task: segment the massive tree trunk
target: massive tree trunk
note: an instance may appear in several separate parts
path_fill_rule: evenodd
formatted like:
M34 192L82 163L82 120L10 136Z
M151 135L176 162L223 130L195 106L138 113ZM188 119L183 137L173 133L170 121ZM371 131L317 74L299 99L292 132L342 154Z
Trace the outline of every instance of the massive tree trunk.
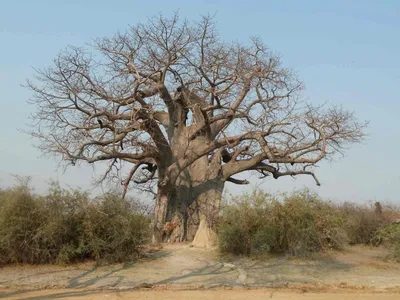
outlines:
M163 186L159 184L155 210L154 231L153 242L178 242L195 239L195 244L208 246L212 245L213 232L218 214L224 183L221 171L221 154L218 152L210 157L204 156L196 160L183 170L176 179ZM211 143L212 139L209 133L198 136L194 140L188 139L204 120L204 116L200 110L193 110L193 123L191 127L186 127L187 111L188 107L193 104L189 98L178 97L171 114L169 126L167 132L171 147L171 157L164 157L164 166L171 165L180 158L188 155L188 151L196 151L196 145L201 145L205 143ZM167 168L159 167L159 183L163 181L162 179L169 176ZM199 225L203 229L198 233Z
M219 211L220 203L224 186L224 181L214 163L206 157L197 161L181 173L176 183L176 185L168 189L159 187L155 211L154 235L153 242L167 242L194 241L195 246L211 246L214 242L215 236L214 231ZM199 226L203 229L199 233Z
M198 195L194 198L194 202L189 207L188 237L189 241L193 239L193 245L201 247L209 247L214 245L216 241L215 232L215 228L216 222L219 212L220 203L224 186L224 182L219 178L214 178L206 181L194 188L194 192Z

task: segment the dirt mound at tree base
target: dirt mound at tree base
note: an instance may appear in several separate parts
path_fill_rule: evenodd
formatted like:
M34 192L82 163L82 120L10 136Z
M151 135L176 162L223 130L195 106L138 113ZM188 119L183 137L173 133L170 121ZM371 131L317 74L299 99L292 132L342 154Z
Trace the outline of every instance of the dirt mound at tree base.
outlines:
M194 239L191 245L195 247L208 248L212 248L218 245L218 238L215 232L207 226L206 216L201 216L200 219L200 223Z

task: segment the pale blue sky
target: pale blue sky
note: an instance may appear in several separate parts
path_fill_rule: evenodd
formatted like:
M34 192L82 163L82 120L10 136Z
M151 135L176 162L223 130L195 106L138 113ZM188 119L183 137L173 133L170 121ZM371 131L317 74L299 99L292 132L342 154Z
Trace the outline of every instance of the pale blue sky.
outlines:
M374 200L387 200L400 203L400 131L398 122L400 114L400 1L306 1L117 1L42 1L0 0L0 186L6 186L14 182L10 174L31 175L37 191L44 191L48 178L57 179L63 184L88 187L92 177L92 168L71 168L64 174L56 169L56 161L39 157L40 153L31 146L33 142L28 136L16 130L23 127L28 115L35 108L26 104L31 92L19 86L33 75L32 67L41 68L49 64L58 52L68 45L80 46L96 37L108 36L159 12L170 15L176 10L180 11L181 16L190 19L198 19L200 14L215 13L220 34L227 40L237 39L243 41L251 35L259 35L272 50L281 53L284 64L295 69L307 87L302 96L311 101L338 104L355 111L361 120L370 120L367 144L354 146L341 160L332 164L324 163L317 171L322 186L317 189L310 178L267 180L261 186L268 191L288 191L306 186L316 190L323 196L339 200L361 201ZM229 186L229 191L236 193L244 189Z

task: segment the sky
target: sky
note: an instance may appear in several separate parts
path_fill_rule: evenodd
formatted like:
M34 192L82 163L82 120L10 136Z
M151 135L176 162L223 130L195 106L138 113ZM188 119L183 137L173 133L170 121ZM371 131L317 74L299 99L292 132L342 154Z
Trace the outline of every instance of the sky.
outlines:
M95 38L109 36L161 12L168 16L179 10L180 17L190 20L198 20L202 14L214 14L220 35L226 40L238 40L245 43L250 36L260 36L271 50L281 54L284 65L295 70L306 87L301 97L313 103L326 103L340 105L354 112L359 119L370 121L367 140L362 144L356 145L335 161L322 163L316 171L322 185L318 188L309 177L270 179L259 181L253 177L250 187L227 185L227 192L234 194L249 191L256 185L268 192L289 191L306 187L316 191L322 196L337 201L387 201L400 204L400 130L399 126L400 102L400 1L353 1L349 0L323 1L312 0L294 1L231 1L118 1L90 1L0 0L0 187L10 186L14 181L13 174L32 177L32 185L38 193L44 192L50 179L59 181L62 185L89 189L96 171L90 167L70 168L65 172L57 167L57 160L42 157L40 152L32 146L36 142L20 130L27 129L27 119L36 107L27 104L32 92L21 86L27 78L32 78L35 68L41 68L51 65L52 59L68 45L81 46Z

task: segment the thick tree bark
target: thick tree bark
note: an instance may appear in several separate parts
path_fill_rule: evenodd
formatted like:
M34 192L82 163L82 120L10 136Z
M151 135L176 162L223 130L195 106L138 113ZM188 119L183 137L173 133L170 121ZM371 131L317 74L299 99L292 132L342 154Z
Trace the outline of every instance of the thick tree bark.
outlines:
M219 178L215 178L204 182L204 183L194 188L194 190L197 195L193 203L189 207L189 216L190 216L188 224L188 239L193 241L193 246L208 247L215 245L215 228L217 219L219 212L220 203L224 186L224 182Z
M219 153L211 158L204 156L197 160L184 170L180 174L176 181L172 183L167 187L159 186L155 209L154 230L153 242L179 242L188 240L192 241L196 235L202 219L203 221L203 237L201 240L208 245L213 243L210 241L204 241L204 236L211 236L208 231L212 232L214 226L219 212L220 202L224 185L224 180L221 174L221 157ZM185 108L188 103L184 105L175 105L171 115L168 133L169 139L171 141L172 157L165 157L164 160L165 167L176 161L178 158L186 156L189 143L188 137L190 130L186 125L186 113ZM210 135L205 135L197 137L195 142L200 145L211 141ZM164 178L169 172L162 166L159 167L159 178ZM196 125L201 118L200 113L194 115Z
M168 190L160 188L157 197L155 212L154 233L153 242L172 242L191 241L196 237L201 220L204 220L207 233L202 232L202 236L213 236L213 232L216 222L218 216L220 203L224 186L224 181L222 177L218 176L219 172L213 168L207 158L197 161L180 175L175 186ZM204 241L204 237L201 238L203 244L212 245L212 240Z
M169 191L161 188L158 188L157 196L156 199L156 203L154 211L153 229L153 233L152 242L155 243L159 243L163 241L164 237L164 225L166 221L166 214L168 209L169 197Z

